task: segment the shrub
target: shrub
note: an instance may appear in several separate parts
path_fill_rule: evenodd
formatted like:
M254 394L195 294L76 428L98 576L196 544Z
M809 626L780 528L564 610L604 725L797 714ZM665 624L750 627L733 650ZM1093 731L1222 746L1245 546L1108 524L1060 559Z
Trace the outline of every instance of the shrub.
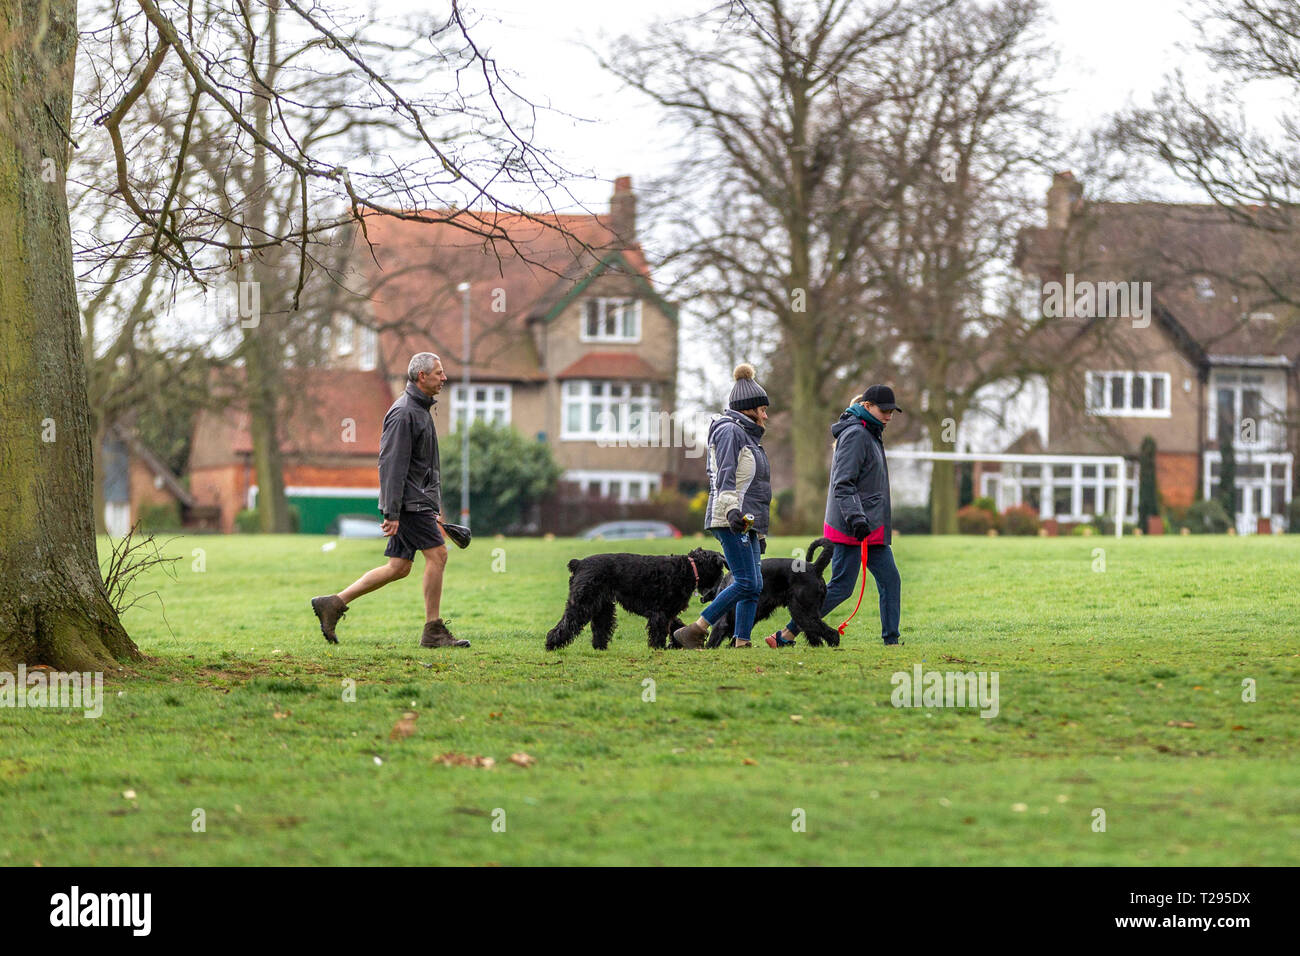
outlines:
M975 535L986 535L994 526L993 516L985 509L976 505L971 505L957 510L957 520L960 533Z
M1232 522L1220 500L1212 499L1195 502L1187 510L1187 525L1192 533L1226 533Z
M261 533L259 510L255 509L244 509L237 513L235 520L236 530L240 533ZM301 525L301 514L299 509L296 505L288 504L288 514L291 533L299 533Z
M1156 478L1156 467L1157 447L1153 438L1147 435L1141 442L1139 458L1138 523L1144 530L1147 525L1147 518L1159 515L1158 492Z
M1221 462L1220 469L1220 480L1215 496L1220 503L1226 515L1233 519L1237 510L1237 497L1235 489L1236 465L1232 432L1226 432L1220 439Z
M469 505L475 534L502 533L521 528L542 499L555 491L562 471L548 444L525 436L511 426L496 426L476 420L469 431L470 471ZM457 433L441 445L442 500L446 510L454 514L460 503L462 436Z
M1300 533L1300 496L1292 500L1289 506L1288 515L1288 533Z
M929 534L931 530L931 519L929 507L922 505L915 506L901 506L893 508L891 517L893 529L904 535L919 534Z
M1162 517L1165 525L1166 533L1174 534L1181 533L1182 528L1188 526L1188 516L1189 508L1185 506L1165 506L1162 513Z
M656 492L648 499L630 506L630 517L651 520L665 521L682 531L687 531L699 526L697 517L692 513L690 498L675 488L665 488Z
M772 514L774 518L790 519L794 514L794 488L786 488L776 493L772 502ZM703 504L699 510L703 511ZM707 502L707 491L705 493Z
M1115 522L1112 516L1106 515L1097 515L1092 520L1091 525L1097 533L1104 535L1113 536L1115 531ZM1128 522L1123 522L1123 534L1132 534L1136 526Z
M1016 505L1008 508L1003 516L1002 532L1008 535L1034 536L1038 534L1040 527L1040 518L1037 510L1027 505Z
M958 506L963 507L973 503L974 496L973 491L973 462L962 462L959 467L960 477L959 487Z
M706 509L709 496L708 490L701 490L694 495L690 500L689 507L690 512L695 516L702 519Z
M141 508L137 517L141 532L149 533L180 530L183 526L178 502L169 502L164 504L150 505Z

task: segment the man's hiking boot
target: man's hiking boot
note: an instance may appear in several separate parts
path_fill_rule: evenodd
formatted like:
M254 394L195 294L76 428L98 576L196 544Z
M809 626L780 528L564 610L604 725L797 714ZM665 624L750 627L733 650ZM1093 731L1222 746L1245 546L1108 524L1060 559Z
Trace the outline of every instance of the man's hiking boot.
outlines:
M311 601L311 607L320 621L321 631L328 642L338 644L335 627L340 618L347 612L348 606L336 595L314 597Z
M455 639L441 618L426 623L420 641L420 646L425 648L444 647L470 647L470 641L462 639Z
M699 626L697 621L674 631L672 638L685 649L702 649L705 645L705 640L708 630Z

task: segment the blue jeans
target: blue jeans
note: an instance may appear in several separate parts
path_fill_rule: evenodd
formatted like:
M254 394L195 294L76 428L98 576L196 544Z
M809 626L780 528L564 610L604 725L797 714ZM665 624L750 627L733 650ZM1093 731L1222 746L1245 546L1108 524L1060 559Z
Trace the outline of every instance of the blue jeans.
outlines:
M712 532L720 543L734 581L718 594L701 615L712 627L731 607L736 607L733 633L737 641L749 640L762 587L760 539L757 533L749 532L747 543L741 541L741 536L728 529L714 528Z
M896 643L898 639L901 608L901 580L890 547L885 545L868 547L867 569L876 580L879 598L879 607L882 630L882 640L886 643ZM858 581L861 558L860 546L835 543L832 557L832 571L821 613L823 618L853 594ZM792 634L799 634L799 629L791 620L785 627Z

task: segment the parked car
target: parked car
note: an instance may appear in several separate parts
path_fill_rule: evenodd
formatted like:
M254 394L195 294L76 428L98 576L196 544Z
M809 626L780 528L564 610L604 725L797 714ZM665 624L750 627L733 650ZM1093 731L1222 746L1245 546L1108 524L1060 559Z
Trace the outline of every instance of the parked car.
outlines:
M383 536L381 520L369 515L346 514L336 517L329 527L329 533L342 538L378 538Z
M581 533L580 537L587 540L615 540L669 538L681 538L681 532L668 522L654 521L621 520L601 523Z

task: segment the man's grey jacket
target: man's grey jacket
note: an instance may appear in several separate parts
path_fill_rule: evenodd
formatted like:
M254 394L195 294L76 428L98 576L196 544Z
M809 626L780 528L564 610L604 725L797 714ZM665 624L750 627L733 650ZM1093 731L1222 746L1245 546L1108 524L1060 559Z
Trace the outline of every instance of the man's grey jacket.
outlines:
M396 520L402 511L430 511L441 513L440 461L436 430L430 410L437 400L425 395L414 383L408 382L404 393L391 406L384 418L378 463L380 484L379 507L386 520Z

